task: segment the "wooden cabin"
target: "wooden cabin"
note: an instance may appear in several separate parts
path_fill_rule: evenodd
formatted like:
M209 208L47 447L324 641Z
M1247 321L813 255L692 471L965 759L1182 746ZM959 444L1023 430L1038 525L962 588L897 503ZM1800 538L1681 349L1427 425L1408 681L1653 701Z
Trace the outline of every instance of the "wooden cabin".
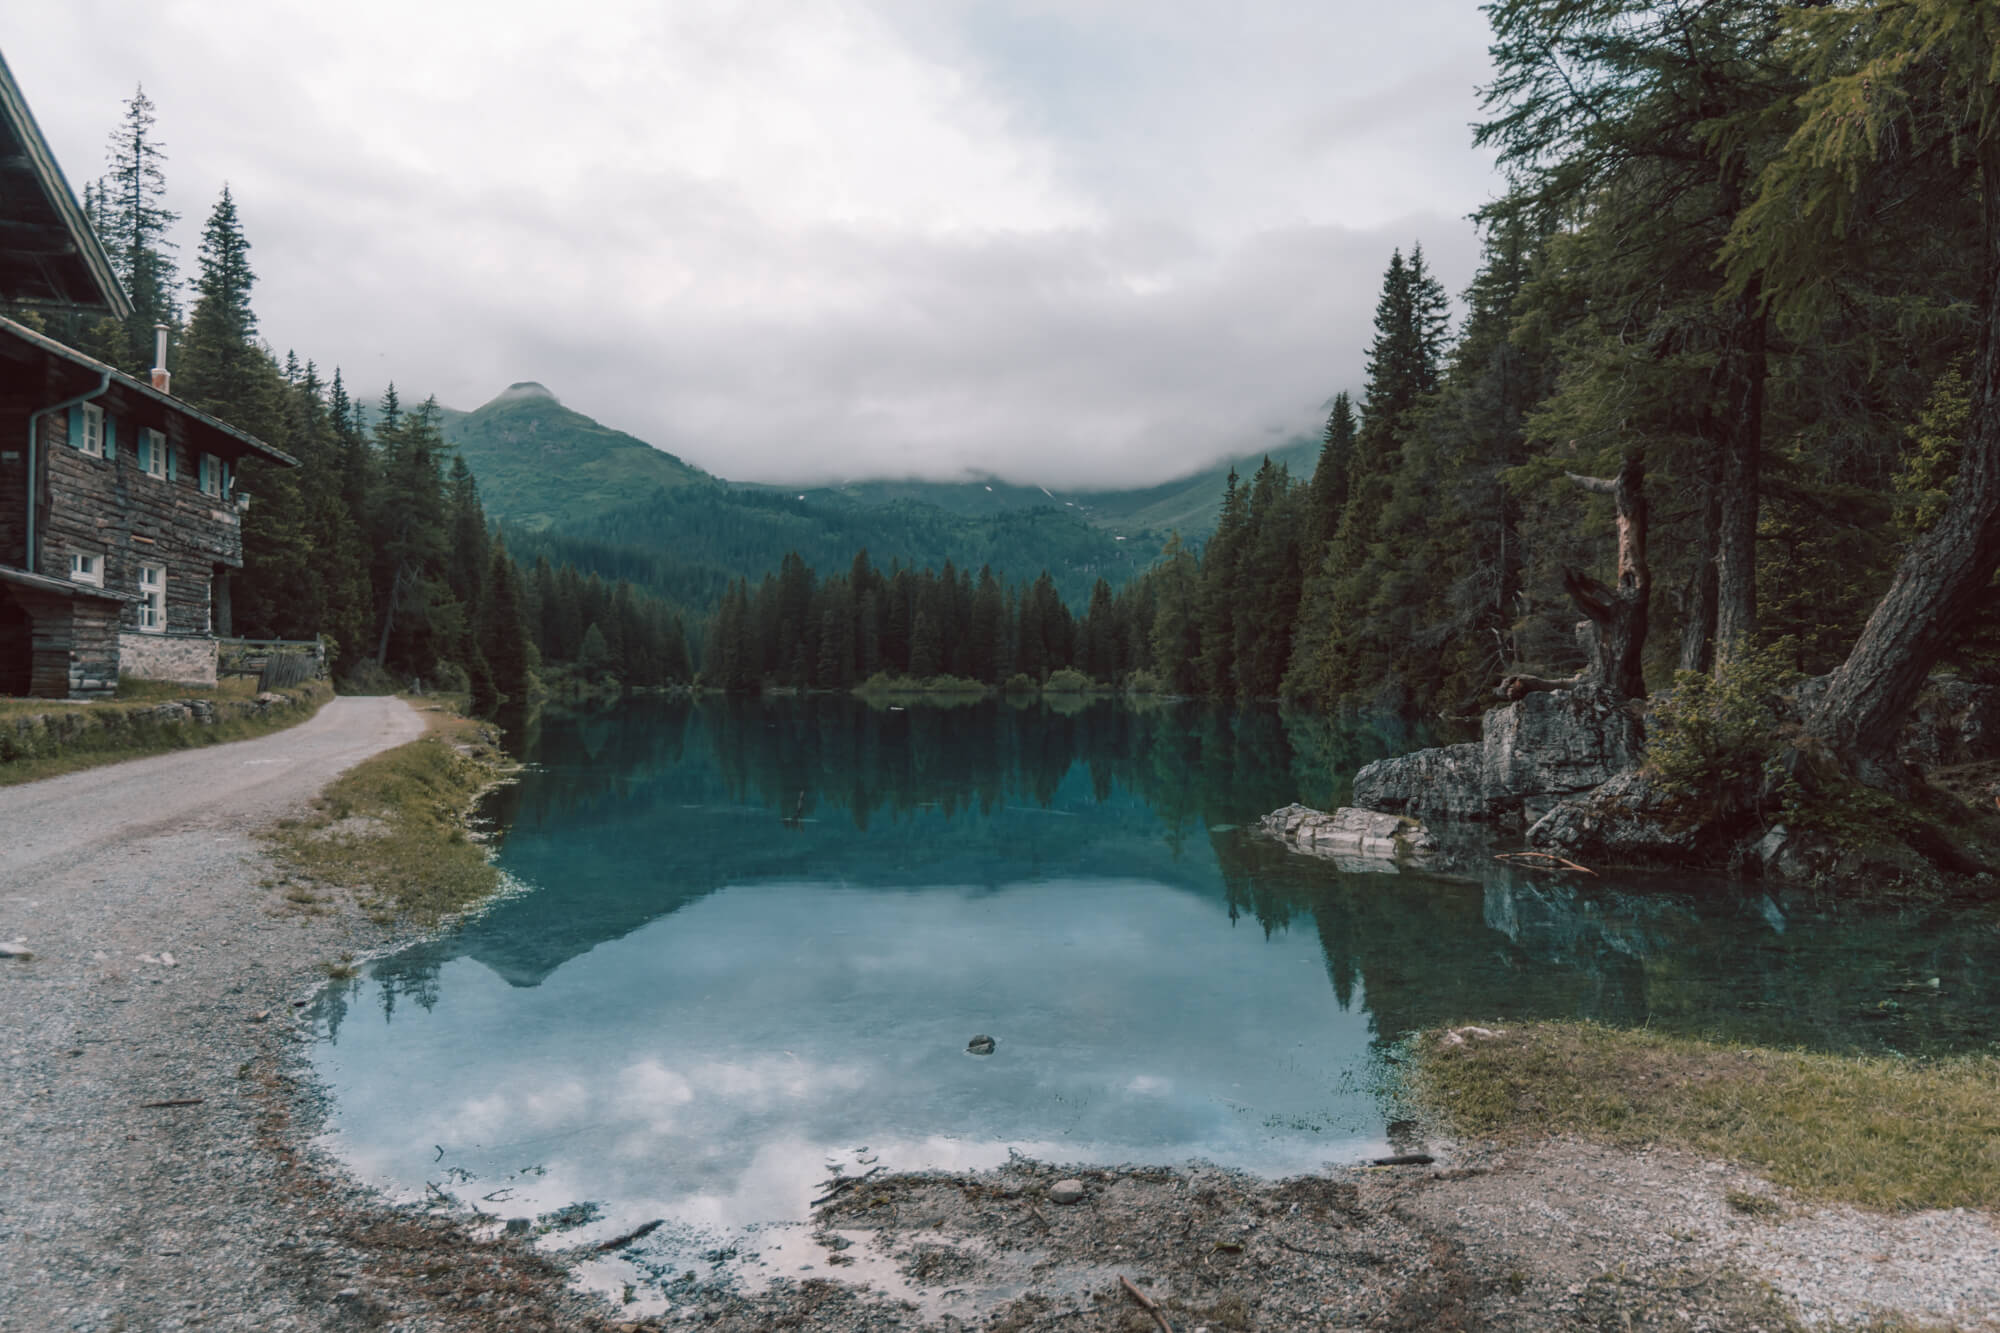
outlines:
M112 692L120 674L209 685L216 680L217 636L229 633L228 575L243 566L241 520L249 499L234 486L243 458L296 466L290 456L172 397L164 364L165 329L150 382L121 372L14 320L0 317L0 694L81 699ZM129 318L132 308L4 62L0 59L0 301L15 309Z

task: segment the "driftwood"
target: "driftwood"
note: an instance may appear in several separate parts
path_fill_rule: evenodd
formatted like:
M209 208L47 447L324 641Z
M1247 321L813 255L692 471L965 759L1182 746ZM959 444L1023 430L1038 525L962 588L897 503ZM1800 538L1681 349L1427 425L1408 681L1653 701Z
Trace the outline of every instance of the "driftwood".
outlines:
M1566 689L1585 683L1600 683L1625 698L1645 698L1642 663L1650 596L1650 570L1647 553L1648 508L1644 494L1644 456L1636 451L1627 456L1616 477L1607 479L1566 473L1570 481L1584 491L1612 496L1616 505L1618 545L1616 583L1610 586L1573 568L1563 572L1564 590L1590 623L1590 664L1575 676L1565 679L1550 679L1524 674L1510 674L1502 680L1496 693L1513 702L1532 692Z
M1401 1153L1372 1159L1370 1164L1379 1167L1432 1164L1436 1159L1429 1153Z
M1494 859L1509 864L1525 862L1549 862L1555 867L1596 876L1597 872L1586 866L1555 854L1535 851L1516 851L1495 854Z
M609 1252L623 1248L648 1235L663 1224L663 1219L655 1219L618 1236L597 1245L594 1249L600 1253Z
M149 1109L191 1106L203 1104L205 1098L185 1098L171 1099L149 1102L140 1104L142 1109Z
M844 1178L834 1181L827 1193L811 1201L808 1207L818 1207L833 1200L847 1189L865 1181L884 1170L884 1166L877 1166L860 1176Z
M1120 1275L1119 1281L1142 1308L1146 1310L1164 1333L1173 1333L1173 1329L1160 1306L1124 1276Z

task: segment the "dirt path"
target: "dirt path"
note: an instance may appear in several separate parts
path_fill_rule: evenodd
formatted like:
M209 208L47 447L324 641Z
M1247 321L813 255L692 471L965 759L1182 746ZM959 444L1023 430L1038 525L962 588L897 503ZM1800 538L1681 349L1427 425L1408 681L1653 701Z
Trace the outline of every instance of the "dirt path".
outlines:
M32 959L0 958L0 1288L0 1329L29 1331L131 1328L273 1328L317 1326L267 1262L280 1241L258 1196L272 1168L257 1146L257 1106L238 1070L287 1040L289 1001L313 964L369 942L352 913L315 918L281 914L251 832L303 803L354 762L420 736L425 726L414 708L395 698L338 698L300 726L255 740L103 767L0 791L0 941L23 939ZM194 1105L146 1107L146 1103L198 1100Z

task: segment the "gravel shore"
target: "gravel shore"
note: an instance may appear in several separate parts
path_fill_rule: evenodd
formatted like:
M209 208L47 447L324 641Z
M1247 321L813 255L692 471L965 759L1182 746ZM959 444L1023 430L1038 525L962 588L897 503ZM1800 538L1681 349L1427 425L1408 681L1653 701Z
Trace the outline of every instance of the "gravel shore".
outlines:
M0 791L0 940L19 952L0 961L0 1330L23 1333L190 1329L600 1330L658 1326L730 1329L1149 1329L1157 1326L1120 1284L1123 1277L1161 1302L1175 1329L1502 1328L1753 1328L1853 1324L1892 1314L1942 1327L2000 1328L2000 1234L1990 1213L1961 1211L1893 1217L1798 1204L1738 1167L1559 1141L1506 1150L1430 1144L1437 1161L1272 1183L1210 1169L1066 1168L1022 1162L983 1176L879 1178L836 1192L808 1227L776 1230L762 1270L746 1255L746 1280L728 1288L668 1283L668 1298L618 1308L569 1286L567 1264L586 1265L614 1291L621 1258L546 1252L448 1213L389 1207L310 1148L319 1112L293 1014L333 961L392 942L351 905L301 911L254 840L255 830L298 809L346 766L422 733L422 718L398 699L337 699L309 723L259 740L121 764ZM1057 1179L1080 1180L1081 1202L1058 1203Z

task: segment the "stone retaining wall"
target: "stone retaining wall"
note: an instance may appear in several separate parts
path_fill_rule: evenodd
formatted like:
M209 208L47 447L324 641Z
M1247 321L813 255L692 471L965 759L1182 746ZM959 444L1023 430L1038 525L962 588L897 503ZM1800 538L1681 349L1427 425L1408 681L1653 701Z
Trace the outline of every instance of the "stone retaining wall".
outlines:
M140 679L213 687L217 682L217 640L211 637L125 632L119 635L119 674Z
M332 688L321 680L283 691L262 693L250 699L187 698L154 703L119 703L108 701L21 715L0 715L0 775L9 763L71 754L140 751L204 743L219 724L268 718L276 714L297 713L300 721L332 696Z

